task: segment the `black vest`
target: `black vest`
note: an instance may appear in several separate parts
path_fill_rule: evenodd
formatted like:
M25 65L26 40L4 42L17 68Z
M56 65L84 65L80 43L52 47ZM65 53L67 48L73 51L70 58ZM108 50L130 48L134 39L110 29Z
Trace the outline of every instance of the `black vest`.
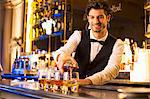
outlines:
M81 78L85 78L86 76L90 76L97 72L99 72L103 70L106 66L108 62L110 56L112 52L113 47L116 41L116 38L115 38L109 34L103 46L95 58L91 63L90 60L90 50L91 46L90 39L90 30L86 31L83 31L81 35L81 40L78 46L77 47L75 56L75 60L77 61L79 67L78 71L79 73L79 77Z

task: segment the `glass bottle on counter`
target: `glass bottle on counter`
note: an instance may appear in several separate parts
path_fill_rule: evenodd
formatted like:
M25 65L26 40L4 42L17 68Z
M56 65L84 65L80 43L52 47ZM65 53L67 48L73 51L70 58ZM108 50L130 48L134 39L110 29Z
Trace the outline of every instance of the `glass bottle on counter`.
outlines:
M125 38L124 45L124 51L121 62L122 65L119 67L121 67L120 70L126 71L130 71L130 69L132 61L132 53L130 45L130 40L127 38Z
M47 73L49 72L48 65L48 60L46 56L46 53L43 54L42 52L40 56L39 55L38 68L38 74L39 80L38 78L39 82L39 85L40 89L46 90L47 88L46 89L47 85L46 87L47 79Z
M137 43L132 40L131 39L131 43L130 47L131 45L132 58L132 64L130 69L133 70L134 62L137 61L137 57L138 51Z

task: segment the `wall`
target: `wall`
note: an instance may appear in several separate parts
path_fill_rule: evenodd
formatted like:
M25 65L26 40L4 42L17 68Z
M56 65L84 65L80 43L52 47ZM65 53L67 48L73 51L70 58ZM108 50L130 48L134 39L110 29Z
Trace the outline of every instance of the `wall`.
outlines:
M3 24L2 24L4 21L4 10L5 12L4 8L3 3L4 5L4 0L1 0L0 3L0 24L1 22L0 27L0 64L2 64L2 43L3 37L2 39L3 33Z
M10 73L11 71L11 67L14 60L16 56L17 45L15 41L14 43L14 38L18 38L18 37L22 36L23 24L23 18L24 0L20 1L21 0L13 0L13 2L8 2L4 1L1 5L4 9L0 9L1 10L0 12L3 12L3 14L0 13L3 17L1 24L1 30L0 28L1 36L1 59L2 65L4 69L5 73Z

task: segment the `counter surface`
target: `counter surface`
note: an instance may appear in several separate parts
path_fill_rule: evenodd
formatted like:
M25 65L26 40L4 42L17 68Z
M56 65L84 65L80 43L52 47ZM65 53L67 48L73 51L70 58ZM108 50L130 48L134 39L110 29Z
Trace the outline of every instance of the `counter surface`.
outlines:
M0 82L0 98L4 98L11 99L15 97L15 99L22 99L37 98L41 99L42 98L55 98L60 99L64 98L79 99L80 97L80 99L84 98L83 99L87 98L92 99L120 99L123 97L142 97L142 99L149 99L150 97L150 84L148 83L144 84L139 83L135 84L132 83L131 85L129 82L125 83L126 82L122 80L123 82L123 86L120 79L120 81L116 80L115 82L114 80L107 84L102 86L82 86L79 88L79 92L75 93L62 94L57 92L46 92L37 88L37 82L26 82L22 81L20 82L9 80L3 80L1 81ZM138 92L134 92L136 91L132 89L141 90ZM121 92L118 92L119 91Z

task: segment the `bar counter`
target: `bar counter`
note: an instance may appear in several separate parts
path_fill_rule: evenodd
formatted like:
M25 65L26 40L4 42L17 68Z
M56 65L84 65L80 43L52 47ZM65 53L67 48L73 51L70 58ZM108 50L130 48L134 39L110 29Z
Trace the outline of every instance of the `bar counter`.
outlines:
M149 82L145 83L143 82L139 83L133 82L135 83L128 81L130 80L118 80L116 79L109 82L109 83L102 86L94 86L90 85L86 86L80 86L79 88L79 92L74 93L64 94L56 92L48 92L41 90L37 89L37 85L35 85L39 82L31 82L19 81L4 79L0 81L0 98L5 99L29 99L34 98L39 99L44 98L48 99L50 98L54 99L54 98L58 99L62 99L66 98L71 99L149 99L150 97L150 84Z

